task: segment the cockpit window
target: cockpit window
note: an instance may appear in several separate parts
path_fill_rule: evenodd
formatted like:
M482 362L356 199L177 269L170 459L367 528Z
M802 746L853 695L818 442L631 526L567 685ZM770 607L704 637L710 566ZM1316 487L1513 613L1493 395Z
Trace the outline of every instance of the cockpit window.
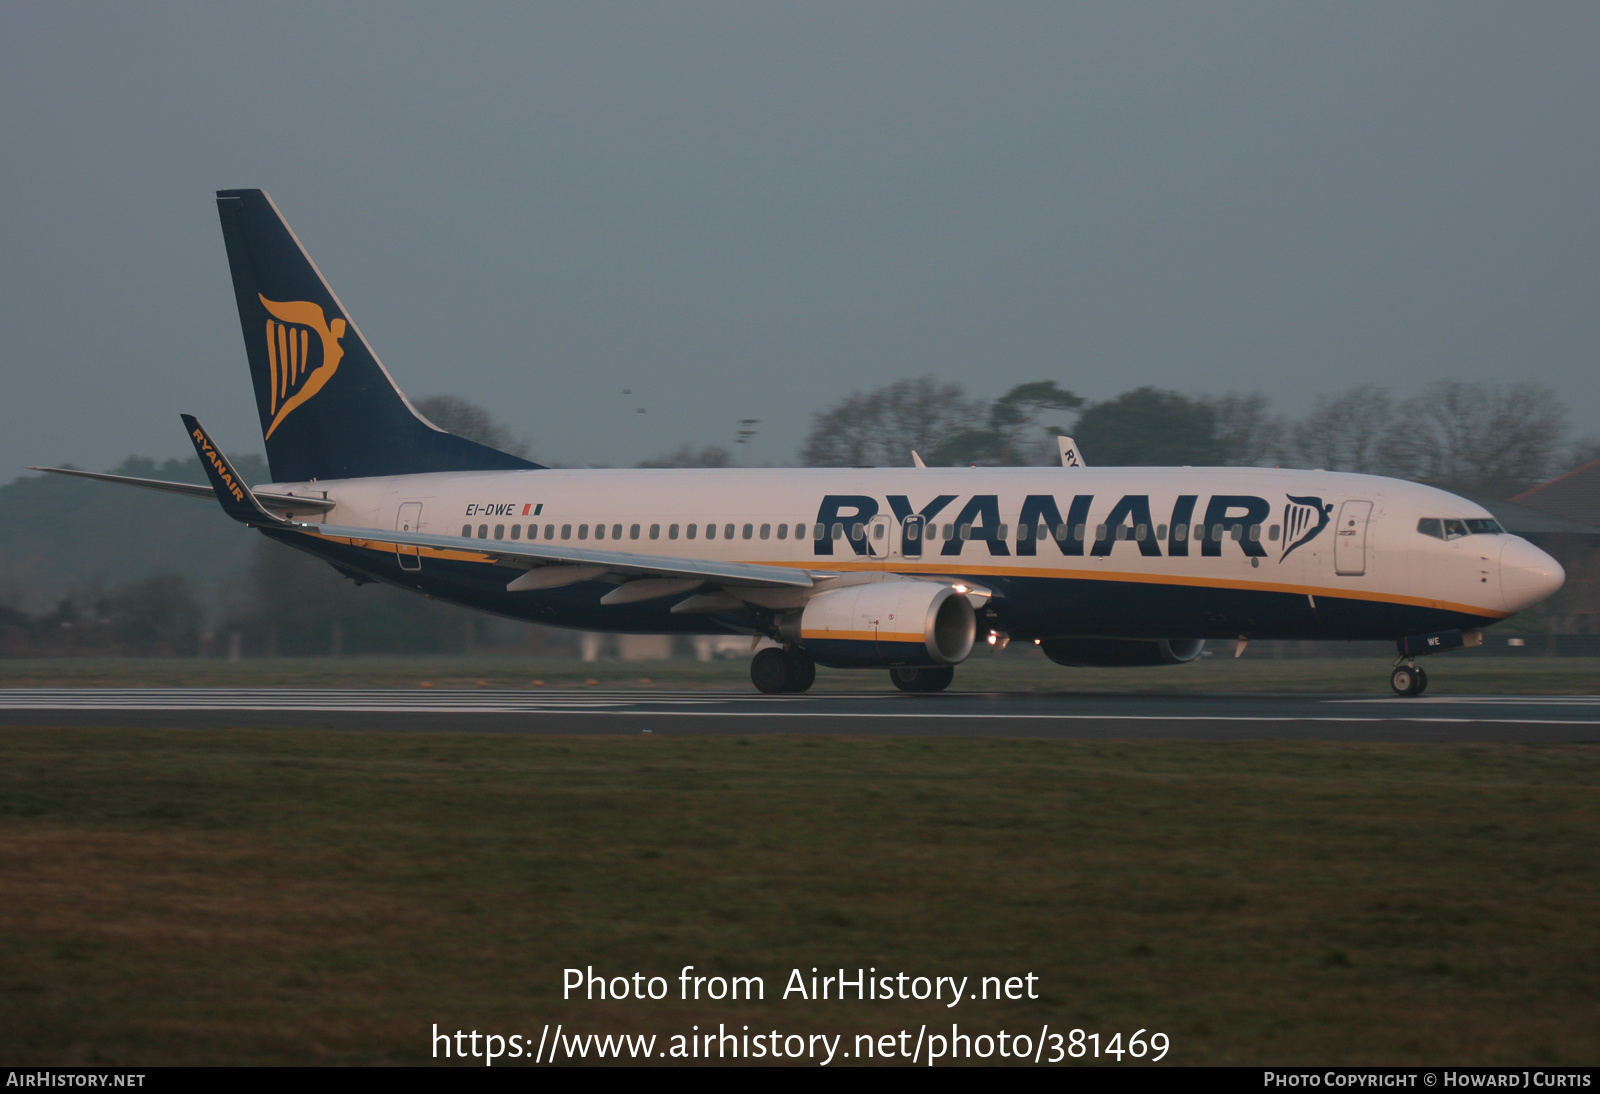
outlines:
M1418 521L1417 529L1419 533L1446 540L1452 540L1476 534L1504 534L1504 530L1495 519L1473 519L1423 518Z

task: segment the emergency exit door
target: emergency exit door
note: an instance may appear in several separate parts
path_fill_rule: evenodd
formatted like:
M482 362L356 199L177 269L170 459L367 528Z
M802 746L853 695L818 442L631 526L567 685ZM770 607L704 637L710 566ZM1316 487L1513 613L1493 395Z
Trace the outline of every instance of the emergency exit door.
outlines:
M415 532L420 530L420 516L422 503L405 503L400 507L397 517L396 530L403 532ZM400 569L408 571L420 571L420 552L417 547L401 545L397 549L397 559Z
M1373 502L1364 500L1348 500L1341 505L1336 531L1334 554L1336 574L1347 576L1358 576L1365 574L1366 564L1368 528Z

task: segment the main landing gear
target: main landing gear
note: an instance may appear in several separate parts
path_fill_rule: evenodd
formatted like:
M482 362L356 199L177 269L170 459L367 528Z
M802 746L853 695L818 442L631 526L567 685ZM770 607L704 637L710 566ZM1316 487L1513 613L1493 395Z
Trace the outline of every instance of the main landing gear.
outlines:
M920 668L900 667L889 669L891 681L902 692L924 693L939 692L945 690L953 680L954 668L949 666L935 668Z
M815 664L806 654L797 649L769 647L757 652L752 660L750 669L752 682L759 691L766 694L801 693L809 689L814 682L816 673Z
M1412 661L1401 663L1397 663L1391 674L1391 687L1398 696L1416 696L1422 694L1427 686L1427 674Z

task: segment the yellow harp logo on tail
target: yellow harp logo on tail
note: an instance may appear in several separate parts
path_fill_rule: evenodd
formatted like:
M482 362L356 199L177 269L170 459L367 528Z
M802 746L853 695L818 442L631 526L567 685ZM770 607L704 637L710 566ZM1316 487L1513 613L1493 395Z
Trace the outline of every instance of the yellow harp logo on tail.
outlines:
M320 305L304 301L275 302L257 294L271 317L265 325L269 369L271 422L265 434L268 439L287 415L314 396L328 381L337 369L344 352L338 341L346 334L346 322L342 317L327 321ZM321 341L321 362L310 369L310 335L314 331Z

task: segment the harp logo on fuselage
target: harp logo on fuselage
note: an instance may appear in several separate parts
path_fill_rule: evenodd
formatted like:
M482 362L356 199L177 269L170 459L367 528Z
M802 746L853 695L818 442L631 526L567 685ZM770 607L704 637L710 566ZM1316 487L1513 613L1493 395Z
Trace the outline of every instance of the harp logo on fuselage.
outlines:
M344 353L339 341L346 335L347 325L343 317L326 320L322 306L306 301L274 302L258 294L260 301L269 314L265 331L268 365L270 422L264 436L268 439L288 415L316 395L335 373ZM313 367L312 359L314 347L318 359Z

